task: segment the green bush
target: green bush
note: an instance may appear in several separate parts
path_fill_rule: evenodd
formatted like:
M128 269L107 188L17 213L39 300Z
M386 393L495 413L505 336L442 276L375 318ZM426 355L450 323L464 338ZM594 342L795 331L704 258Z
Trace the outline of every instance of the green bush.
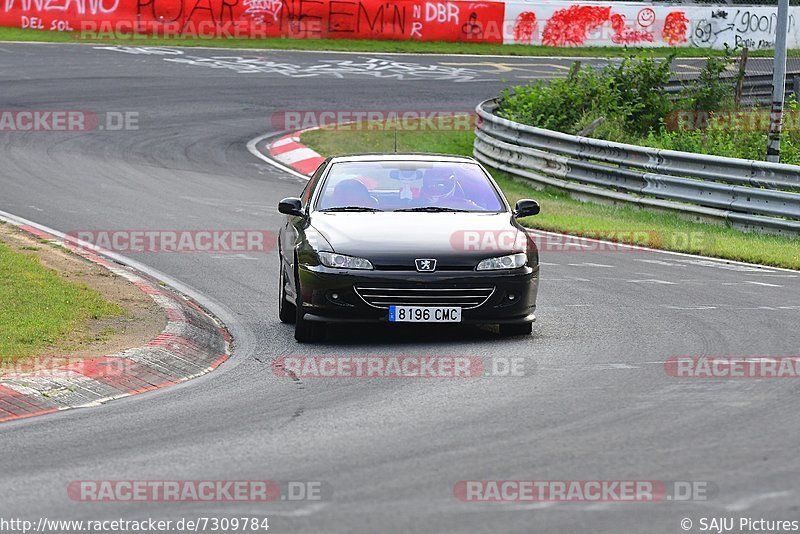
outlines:
M663 61L650 58L638 59L630 57L623 60L617 67L609 66L604 69L603 76L609 77L612 94L601 112L606 113L606 120L615 115L621 118L630 131L640 134L645 134L651 130L660 126L667 113L673 108L673 104L669 99L665 87L670 80L672 56Z
M760 128L740 127L730 123L730 117L735 117L734 86L732 78L722 76L732 64L733 51L729 49L724 57L709 59L697 78L688 83L677 99L670 99L664 88L670 80L672 57L662 60L632 56L600 69L576 64L566 79L553 80L549 85L541 82L504 90L498 101L497 114L513 121L572 134L577 133L602 116L605 121L589 135L611 141L637 144L659 148L759 160L765 159L768 134L768 120L751 121ZM800 109L793 99L787 103L781 152L781 162L800 164L800 130L797 119ZM667 127L667 117L680 111L710 112L708 123L702 128L683 128L672 123ZM747 110L742 113L759 113L759 110Z
M621 120L627 129L633 132L645 133L660 126L662 118L673 108L664 88L669 80L672 57L663 60L629 57L622 60L618 65L610 64L600 70L587 65L572 70L566 79L553 80L548 86L541 81L530 85L517 87L503 92L499 100L498 114L509 119L539 127L571 133L576 133L585 125L600 117L610 120L614 118Z
M511 120L539 127L572 133L576 125L585 115L590 114L596 102L609 94L607 83L589 66L572 71L568 78L554 80L547 86L541 80L531 85L516 87L513 91L506 89L500 97L498 113Z

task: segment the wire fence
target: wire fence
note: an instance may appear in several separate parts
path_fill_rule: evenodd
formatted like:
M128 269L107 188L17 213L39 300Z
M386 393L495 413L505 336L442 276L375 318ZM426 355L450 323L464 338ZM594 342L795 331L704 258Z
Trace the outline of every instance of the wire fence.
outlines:
M736 107L767 107L772 103L774 58L768 57L750 57L748 48L743 48L731 60L726 72L720 76L719 80L729 83L733 90ZM800 58L789 58L787 65L785 88L785 96L786 100L793 98L800 104ZM687 85L696 78L697 74L686 73L674 76L665 89L676 99L679 98L682 91Z

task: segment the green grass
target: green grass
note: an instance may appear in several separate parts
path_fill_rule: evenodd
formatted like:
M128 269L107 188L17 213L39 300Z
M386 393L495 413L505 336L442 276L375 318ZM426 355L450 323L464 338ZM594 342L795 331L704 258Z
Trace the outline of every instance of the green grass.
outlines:
M522 220L524 225L534 228L650 246L656 248L788 268L800 269L800 239L742 232L731 228L693 222L670 213L657 213L626 206L619 207L580 202L571 198L563 191L552 189L536 190L526 183L514 179L502 172L492 172L512 204L521 198L535 198L543 206L540 215ZM394 151L394 134L389 131L348 131L318 130L304 133L301 141L324 155L365 152ZM453 132L399 132L398 138L398 151L431 152L471 155L474 135L471 131Z
M43 351L63 348L64 340L89 320L122 315L122 307L103 299L101 295L84 285L66 281L56 272L44 267L35 256L15 251L0 242L0 361L35 355Z
M459 54L525 56L602 57L618 57L638 53L655 57L663 57L672 54L682 57L702 57L722 55L721 51L693 48L672 48L668 47L650 48L585 47L578 48L519 45L383 40L305 39L272 38L262 39L177 37L152 37L138 34L122 35L88 34L84 36L76 32L60 32L0 27L0 41L38 41L72 43L96 43L138 46L171 46L258 49L277 49L370 52L378 53L395 52L425 54ZM766 57L772 55L771 51L750 51L750 57ZM789 56L800 56L800 50L789 50Z

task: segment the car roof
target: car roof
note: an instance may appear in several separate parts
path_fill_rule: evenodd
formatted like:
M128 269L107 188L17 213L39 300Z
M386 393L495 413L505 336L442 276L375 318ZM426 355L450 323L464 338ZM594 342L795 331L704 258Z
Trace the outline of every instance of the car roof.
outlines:
M476 163L475 159L471 157L445 154L423 153L366 153L364 154L355 154L335 156L331 158L331 163L348 162L392 161L407 162L419 161L422 162L440 162L463 163Z

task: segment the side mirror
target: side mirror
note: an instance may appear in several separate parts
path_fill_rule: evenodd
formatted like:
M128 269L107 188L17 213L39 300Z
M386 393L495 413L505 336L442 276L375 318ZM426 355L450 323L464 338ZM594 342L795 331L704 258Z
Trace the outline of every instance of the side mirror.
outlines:
M302 201L298 198L291 197L283 199L279 202L278 209L279 212L287 215L304 217L305 215L302 209Z
M536 215L540 213L540 206L538 202L534 200L526 199L520 199L516 204L514 214L514 218L521 218Z

